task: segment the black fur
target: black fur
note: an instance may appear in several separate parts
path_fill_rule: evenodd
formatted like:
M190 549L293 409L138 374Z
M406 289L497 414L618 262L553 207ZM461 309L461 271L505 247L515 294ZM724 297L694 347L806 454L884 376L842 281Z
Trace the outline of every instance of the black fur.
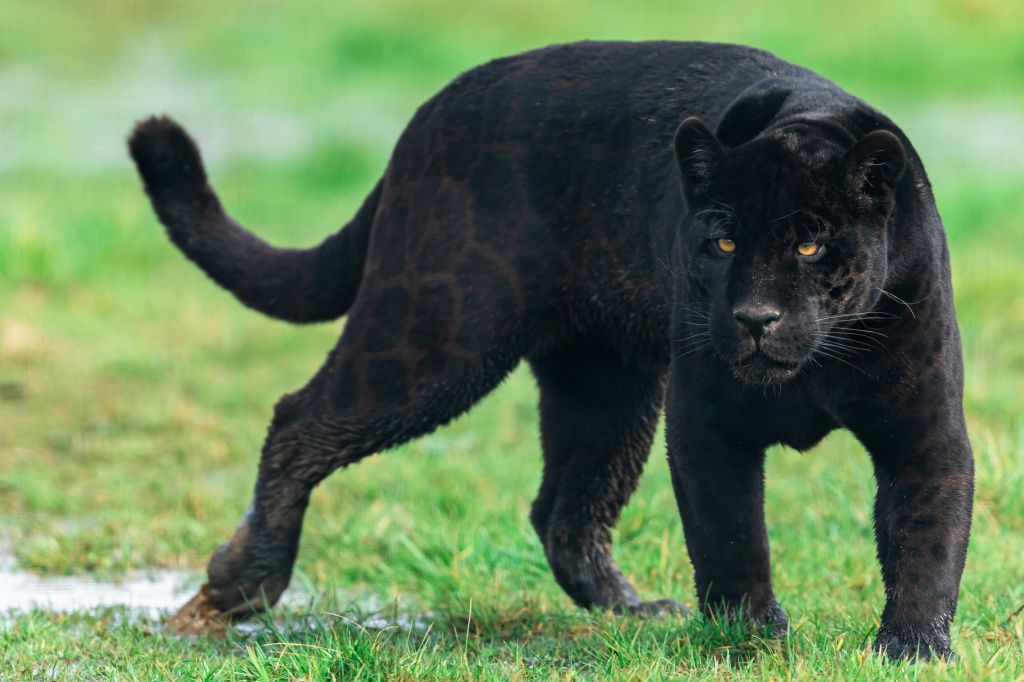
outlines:
M875 647L893 658L950 656L949 624L954 616L971 521L973 462L962 411L962 363L944 233L922 164L905 136L888 118L823 78L757 50L736 45L661 43L573 43L497 60L462 75L419 109L399 141L385 175L348 226L313 250L273 249L229 220L206 181L196 146L167 118L140 122L129 145L158 215L178 248L246 304L271 316L309 322L350 314L341 340L310 384L280 401L266 442L253 504L234 537L210 559L208 599L221 612L236 616L273 604L288 583L310 490L333 470L432 430L468 409L526 357L540 384L544 476L531 516L559 585L581 606L645 612L678 607L674 602L643 602L613 562L609 532L637 484L663 402L666 407L670 466L702 609L784 632L787 618L773 595L763 509L764 448L780 442L805 451L836 427L851 429L871 453L878 482L875 527L887 598Z

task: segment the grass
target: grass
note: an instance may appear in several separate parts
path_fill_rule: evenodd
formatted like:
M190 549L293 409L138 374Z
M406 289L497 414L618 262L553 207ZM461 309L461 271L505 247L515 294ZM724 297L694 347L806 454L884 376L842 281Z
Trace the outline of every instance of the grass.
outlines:
M386 163L388 148L417 104L459 72L491 57L552 42L583 38L699 38L756 44L821 72L894 114L938 110L951 100L1014 111L1024 99L1024 6L1010 0L773 4L770 11L732 0L715 4L564 1L291 3L101 1L93 3L8 1L0 4L0 93L0 226L0 536L9 540L21 568L42 573L96 572L115 576L146 566L198 568L231 531L249 501L261 441L276 397L305 383L335 341L342 323L297 328L258 317L213 286L166 242L121 151L132 118L168 108L197 130L209 150L228 140L212 174L224 202L239 220L280 245L311 245L349 218ZM59 615L38 612L11 616L0 627L0 679L655 679L659 678L1024 679L1024 422L1019 401L1024 392L1024 238L1020 167L947 152L956 139L934 136L909 113L906 128L928 165L949 236L967 372L965 401L978 467L974 531L954 634L960 664L892 667L867 653L883 598L870 528L873 485L868 457L850 436L838 432L808 455L778 448L769 455L767 506L777 591L794 624L788 639L762 641L702 620L637 621L577 612L555 584L526 516L541 475L535 386L522 368L468 415L434 434L335 475L317 489L306 523L295 579L329 596L225 642L165 638L159 626L118 610ZM694 601L691 575L660 438L643 481L615 533L615 555L643 595ZM360 628L368 603L383 604L425 627Z

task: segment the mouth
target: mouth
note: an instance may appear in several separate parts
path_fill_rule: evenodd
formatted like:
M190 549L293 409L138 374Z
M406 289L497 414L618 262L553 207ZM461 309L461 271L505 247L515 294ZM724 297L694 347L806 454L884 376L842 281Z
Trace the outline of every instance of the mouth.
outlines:
M764 354L760 349L733 365L733 375L750 385L759 386L769 386L783 383L793 378L797 373L802 363L798 362L787 362L775 360Z

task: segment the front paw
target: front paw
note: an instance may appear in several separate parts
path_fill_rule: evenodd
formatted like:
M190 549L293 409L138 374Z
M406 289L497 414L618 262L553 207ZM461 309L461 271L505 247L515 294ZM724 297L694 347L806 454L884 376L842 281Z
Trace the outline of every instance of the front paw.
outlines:
M704 611L707 616L717 620L743 623L753 634L763 634L770 638L782 637L788 634L788 617L776 600L773 596L766 600L752 603L743 598L739 604L720 601L716 603L710 602L705 604Z
M208 635L219 638L225 638L228 621L220 610L209 599L209 584L204 584L197 594L168 619L165 625L165 630L168 635L177 636L185 636Z
M899 629L883 625L878 634L873 645L873 649L893 661L926 661L934 659L942 659L948 662L956 661L956 656L950 648L950 638L948 634L933 631L929 632L918 631L914 628L905 628Z
M244 619L256 613L264 612L277 603L290 581L290 572L276 572L251 568L244 572L235 579L215 585L212 581L208 584L208 599L220 612L220 616L232 621Z
M232 620L245 618L253 613L265 611L274 605L288 585L294 556L270 543L259 543L251 532L250 515L246 515L230 541L220 546L211 557L207 569L209 580L206 590L208 600L220 613L220 617Z

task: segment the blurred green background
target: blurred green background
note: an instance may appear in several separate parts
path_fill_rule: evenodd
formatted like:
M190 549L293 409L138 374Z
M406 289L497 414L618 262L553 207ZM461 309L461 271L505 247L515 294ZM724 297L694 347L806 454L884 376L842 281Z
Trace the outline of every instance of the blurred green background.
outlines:
M584 39L694 39L751 44L817 71L886 112L904 129L925 161L948 232L967 371L965 403L979 468L975 528L962 595L958 639L984 659L1002 647L999 626L1024 599L1024 97L1024 3L1014 0L719 1L499 0L266 1L0 0L0 533L23 568L45 573L96 571L115 574L146 566L201 568L210 552L229 535L248 502L263 434L277 396L301 386L319 365L343 323L297 328L263 318L239 305L196 270L165 240L129 164L124 141L135 119L159 112L174 116L197 137L224 205L241 223L278 245L309 246L347 221L382 171L394 142L417 106L460 72L492 58L552 43ZM336 474L317 491L306 525L297 576L315 590L341 584L389 599L400 594L434 610L573 611L553 580L526 516L541 469L533 379L522 369L471 414L430 437ZM871 622L883 601L870 531L871 468L855 441L838 433L809 455L778 449L770 457L767 504L778 591L792 617L837 628ZM691 575L659 438L644 480L616 534L616 554L644 596L693 600Z

